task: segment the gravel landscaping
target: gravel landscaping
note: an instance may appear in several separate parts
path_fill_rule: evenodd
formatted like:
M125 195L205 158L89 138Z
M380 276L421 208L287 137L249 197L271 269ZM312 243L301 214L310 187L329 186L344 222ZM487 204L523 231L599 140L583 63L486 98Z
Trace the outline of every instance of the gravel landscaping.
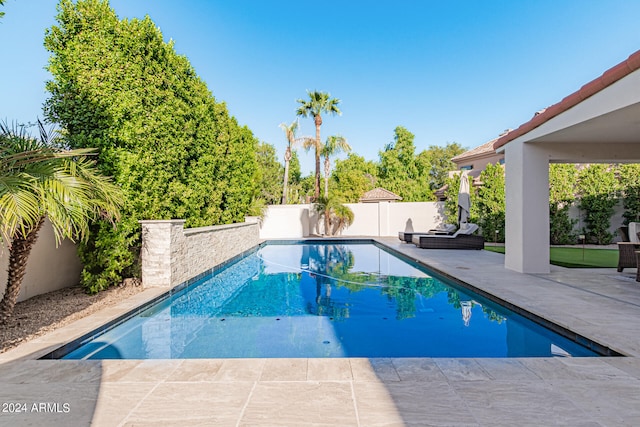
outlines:
M67 288L36 296L16 304L13 316L6 324L0 326L0 354L25 342L31 340L93 313L106 307L114 305L143 290L138 282L128 281L126 285L115 286L93 295L86 294L84 288L78 286Z

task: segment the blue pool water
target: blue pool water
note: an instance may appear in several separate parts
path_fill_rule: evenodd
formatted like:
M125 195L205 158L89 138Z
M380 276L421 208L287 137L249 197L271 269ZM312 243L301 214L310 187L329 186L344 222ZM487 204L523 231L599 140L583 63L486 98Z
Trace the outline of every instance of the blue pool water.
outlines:
M437 279L424 269L406 262L373 244L269 244L212 275L197 282L89 341L64 357L68 359L136 359L278 357L510 357L595 356L593 352L469 291Z

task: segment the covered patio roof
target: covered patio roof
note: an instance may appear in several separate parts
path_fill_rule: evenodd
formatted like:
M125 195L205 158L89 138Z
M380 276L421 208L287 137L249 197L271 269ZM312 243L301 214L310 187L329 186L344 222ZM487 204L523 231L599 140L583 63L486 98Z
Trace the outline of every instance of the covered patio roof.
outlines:
M640 163L640 50L564 99L538 113L529 121L497 140L494 144L496 151L505 153L506 179L506 247L505 267L525 273L549 273L549 214L548 210L549 190L548 163Z

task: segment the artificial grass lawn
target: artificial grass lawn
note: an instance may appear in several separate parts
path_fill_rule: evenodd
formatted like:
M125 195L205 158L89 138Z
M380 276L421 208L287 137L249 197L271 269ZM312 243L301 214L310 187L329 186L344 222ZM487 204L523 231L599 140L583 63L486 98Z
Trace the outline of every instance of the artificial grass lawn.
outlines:
M551 264L571 268L616 268L618 263L618 251L614 249L584 249L584 256L582 248L572 247L550 247L550 260ZM504 246L485 246L485 250L487 250L504 254L505 250Z

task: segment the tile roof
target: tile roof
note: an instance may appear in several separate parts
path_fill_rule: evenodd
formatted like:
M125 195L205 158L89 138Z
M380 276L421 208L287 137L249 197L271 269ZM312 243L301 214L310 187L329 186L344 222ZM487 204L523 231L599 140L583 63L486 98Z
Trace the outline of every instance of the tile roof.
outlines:
M373 201L394 200L402 200L402 198L396 194L383 188L378 187L365 193L361 198L360 201Z
M511 141L525 134L556 116L564 112L593 95L597 93L640 68L640 51L636 51L624 61L604 72L601 76L586 84L577 91L569 95L557 103L536 113L532 119L513 131L499 138L494 144L493 148L497 149Z
M512 131L511 129L508 129L499 136L481 145L452 158L451 160L455 163L459 163L460 161L476 157L479 157L486 154L495 154L494 144L498 139Z

